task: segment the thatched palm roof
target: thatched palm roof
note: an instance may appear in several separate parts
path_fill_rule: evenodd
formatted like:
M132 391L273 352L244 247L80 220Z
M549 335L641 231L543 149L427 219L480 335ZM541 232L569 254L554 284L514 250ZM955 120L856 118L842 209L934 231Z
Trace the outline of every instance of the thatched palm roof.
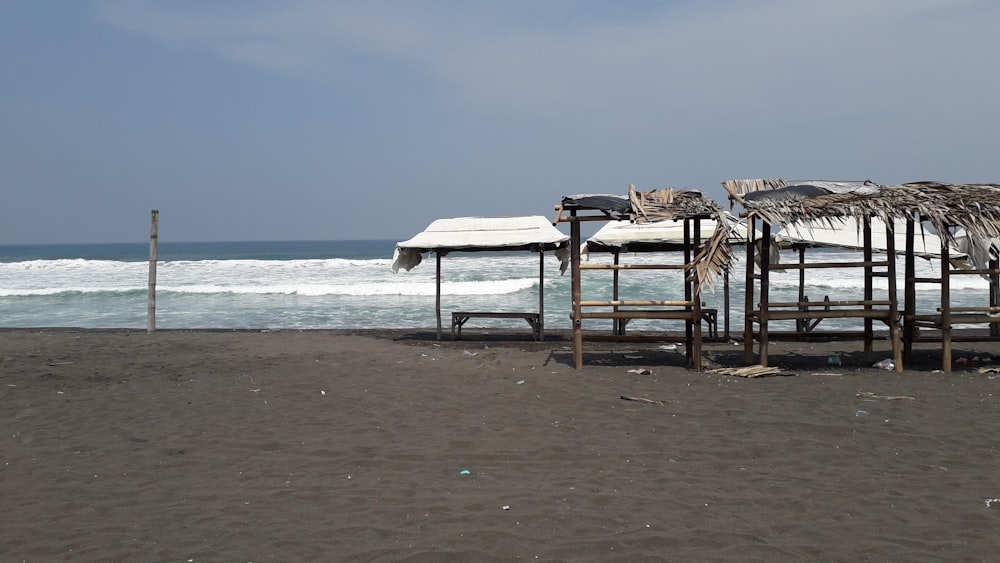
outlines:
M961 227L973 236L990 239L1000 236L1000 184L949 184L937 182L919 182L885 186L869 182L834 182L818 181L790 182L780 179L743 179L722 182L732 200L741 203L749 212L774 225L797 221L822 221L837 217L877 217L890 224L895 219L919 218L928 221L948 242L953 242L953 227Z
M667 188L641 192L637 191L634 185L630 185L628 197L600 195L567 196L562 199L563 205L601 210L612 218L633 220L637 223L692 219L713 219L717 228L691 261L692 271L701 285L711 285L713 278L730 270L733 255L729 240L730 231L736 228L737 224L717 203L696 190Z

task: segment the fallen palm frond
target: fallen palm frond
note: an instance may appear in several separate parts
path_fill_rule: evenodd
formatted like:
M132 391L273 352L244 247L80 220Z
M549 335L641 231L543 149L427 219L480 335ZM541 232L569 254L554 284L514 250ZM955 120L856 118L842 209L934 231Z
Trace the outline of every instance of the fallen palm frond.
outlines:
M759 365L740 367L741 368L731 367L726 367L708 370L707 373L712 373L742 377L751 378L780 375L791 375L784 372L779 368L773 367L766 367Z

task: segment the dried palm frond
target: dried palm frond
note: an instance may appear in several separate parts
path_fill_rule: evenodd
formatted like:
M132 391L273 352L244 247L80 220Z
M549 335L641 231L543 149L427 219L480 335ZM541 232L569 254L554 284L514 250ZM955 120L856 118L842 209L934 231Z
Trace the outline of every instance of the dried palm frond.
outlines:
M714 276L721 275L730 270L733 257L733 253L729 243L730 233L734 227L719 205L696 190L667 188L643 192L637 191L634 185L629 185L629 197L636 223L701 218L710 218L716 222L716 229L707 242L700 249L692 259L692 271L700 285L711 286Z

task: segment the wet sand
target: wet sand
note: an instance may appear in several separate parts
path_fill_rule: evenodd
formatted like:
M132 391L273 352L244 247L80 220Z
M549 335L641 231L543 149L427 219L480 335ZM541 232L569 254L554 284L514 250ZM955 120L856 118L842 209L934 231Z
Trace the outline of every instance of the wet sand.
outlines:
M860 362L860 343L771 343L771 361L788 375L753 379L687 370L682 355L651 344L587 343L584 370L575 371L567 335L551 334L544 344L470 331L469 340L437 342L432 334L409 331L158 331L0 330L0 390L2 398L0 561L851 561L995 561L1000 547L1000 476L1000 376L963 364L952 373L936 372L941 354L928 344L904 374L875 369ZM742 366L742 346L707 344L705 355L714 366ZM956 358L997 353L996 344L956 344ZM830 366L826 357L840 351L844 365Z

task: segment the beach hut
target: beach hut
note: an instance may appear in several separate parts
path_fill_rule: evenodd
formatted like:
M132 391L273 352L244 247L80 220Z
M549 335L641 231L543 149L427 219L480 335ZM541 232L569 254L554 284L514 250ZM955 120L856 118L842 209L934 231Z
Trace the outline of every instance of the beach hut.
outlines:
M753 359L753 340L756 335L760 343L760 363L767 365L768 322L778 320L813 322L826 318L864 318L865 360L872 360L872 321L882 321L888 325L896 370L901 370L912 343L918 340L939 339L943 344L943 368L950 371L952 331L955 322L1000 324L1000 306L992 304L970 311L951 311L949 277L969 273L991 276L1000 274L996 267L964 269L953 267L953 249L958 247L958 232L963 232L979 241L989 241L1000 236L1000 186L993 184L945 184L937 182L921 182L884 186L873 182L791 181L780 179L743 179L722 182L732 201L743 205L752 232L756 220L762 222L761 241L748 242L748 264L760 263L760 276L755 276L752 266L748 267L744 353L747 362ZM771 252L761 251L773 244L772 227L804 221L831 224L854 220L862 234L861 246L864 257L861 261L844 263L770 265ZM863 270L863 295L859 300L823 301L770 302L768 296L768 275L772 269L798 270L824 268L859 268ZM905 247L901 253L905 256L903 330L900 337L896 282L897 226L905 222ZM915 286L920 283L940 284L941 301L937 315L917 315ZM914 263L923 255L940 257L942 274L939 278L916 278ZM887 276L889 289L883 299L873 299L872 276ZM881 247L875 243L872 224L884 225L885 237ZM930 337L916 336L918 327L938 329L938 334ZM939 252L932 250L928 232L938 236ZM872 254L880 250L886 254L884 259L874 260ZM905 350L901 350L900 339L905 343Z
M642 253L681 252L685 249L685 222L670 219L665 221L645 222L617 221L608 222L584 242L581 249L581 259L588 261L591 253L610 253L614 265L620 264L622 253ZM729 231L729 244L744 244L746 237L746 223L727 213L721 226ZM730 302L728 270L723 272L723 339L728 339L730 331ZM702 312L709 329L709 337L718 337L718 310L705 308ZM700 220L699 232L713 233L721 225L713 219ZM619 300L620 290L619 270L615 269L612 274L612 300ZM614 319L613 334L624 335L628 318Z
M916 278L912 253L908 253L905 268L905 289L903 319L904 361L911 357L913 342L939 341L942 345L942 369L947 372L952 370L952 343L956 341L1000 340L1000 192L1000 184L952 184L937 182L915 182L892 186L893 204L907 211L907 244L912 245L916 239L915 230L922 223L927 223L938 233L941 241L939 274L935 277ZM951 303L951 277L978 274L988 280L989 291L983 296L983 306L953 307ZM917 313L917 285L939 286L938 308L932 313ZM954 333L956 325L986 325L985 335L965 330L963 335Z
M794 321L796 329L779 335L789 338L824 336L857 337L855 332L813 330L822 319L861 319L863 323L864 362L872 363L874 352L874 321L881 321L889 327L893 363L897 370L902 370L902 353L898 321L895 236L893 230L897 211L884 206L880 197L884 187L869 181L787 181L780 179L745 179L723 181L732 203L740 203L745 209L749 230L753 232L756 222L761 222L760 238L750 235L747 240L747 262L745 292L744 361L754 363L754 341L759 342L757 361L763 366L768 366L768 346L772 333L770 323L777 321ZM846 219L854 221L861 236L860 246L863 256L861 260L841 262L823 261L806 263L802 257L796 264L776 264L776 244L774 235L784 226L796 223L826 224L833 230ZM823 268L860 269L862 295L858 299L810 300L804 293L806 270ZM769 296L770 274L775 270L798 271L801 284L797 301L773 302ZM881 226L884 232L885 255L875 260L872 223L873 218L882 219ZM873 281L874 276L887 277L889 290L876 300Z
M436 301L437 339L442 339L441 303L442 257L452 252L530 251L539 253L538 311L453 311L451 315L451 330L453 339L460 336L462 326L472 318L518 318L526 320L531 327L535 340L544 340L544 251L564 251L559 254L567 257L566 247L570 238L558 230L544 216L520 216L516 217L466 217L435 220L424 230L408 240L396 244L391 269L395 273L402 269L407 271L421 263L423 254L433 252L436 258Z
M577 370L583 367L583 319L617 318L623 324L635 318L683 320L685 324L684 344L688 366L701 370L702 324L703 317L701 291L729 269L732 257L729 241L729 221L720 206L696 190L679 190L670 188L640 192L630 185L628 195L596 194L565 196L556 207L555 224L566 222L570 225L570 267L572 275L571 316L574 347L574 362ZM581 264L581 223L592 221L617 222L624 224L643 224L670 221L679 221L679 242L645 242L654 247L680 249L684 257L682 264ZM684 274L680 296L665 295L669 288L664 287L664 299L625 299L615 294L614 299L584 300L582 294L581 273L588 270L610 270L615 271L640 270L679 270ZM599 243L612 248L615 242L594 240L595 249ZM607 337L617 340L629 339L625 335L614 334ZM589 335L589 339L604 339L597 335ZM653 233L654 229L641 231Z

